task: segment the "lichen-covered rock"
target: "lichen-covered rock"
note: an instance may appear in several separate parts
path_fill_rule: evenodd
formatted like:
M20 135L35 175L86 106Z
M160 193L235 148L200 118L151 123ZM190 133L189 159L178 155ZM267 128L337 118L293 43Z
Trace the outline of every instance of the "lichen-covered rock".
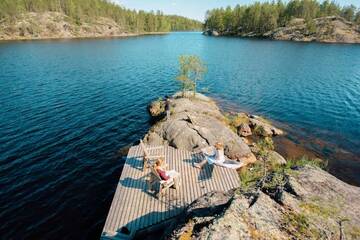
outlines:
M269 157L268 155L269 160L277 164L284 165L287 163L286 159L278 153L275 151L269 151Z
M274 136L283 135L284 133L282 130L275 127L270 124L260 117L256 116L257 115L252 115L249 120L250 121L250 125L253 130L253 133L258 135L266 137L267 136Z
M252 134L252 132L250 127L247 123L244 123L240 124L240 125L238 129L238 135L244 137L251 136Z
M306 166L291 172L288 185L284 193L283 201L279 203L262 191L237 194L226 209L222 213L209 218L196 217L196 221L201 224L194 223L191 218L185 219L184 224L181 225L181 229L187 229L186 234L189 239L265 239L340 239L340 231L344 232L343 239L360 239L360 188L345 183L317 167ZM175 230L170 239L179 239L182 235L177 235ZM342 220L342 230L338 223Z
M148 107L149 112L152 117L159 117L165 113L165 102L161 100L158 100L151 102L149 106Z

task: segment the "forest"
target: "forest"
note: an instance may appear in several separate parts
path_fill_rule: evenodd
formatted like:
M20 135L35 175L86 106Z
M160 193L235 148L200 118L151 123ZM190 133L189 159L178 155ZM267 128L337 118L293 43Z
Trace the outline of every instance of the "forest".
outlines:
M0 0L0 21L7 20L11 21L21 14L29 12L45 12L49 11L56 12L62 12L72 19L75 23L79 24L83 21L99 17L105 17L113 19L115 22L129 31L136 32L159 32L178 31L201 30L202 26L201 22L183 17L165 15L159 11L154 12L154 11L149 12L132 10L127 9L115 3L113 3L107 0Z
M250 5L238 5L232 9L231 7L215 9L207 11L204 27L206 29L215 30L221 33L226 32L254 32L260 34L262 34L278 27L286 26L289 21L295 18L300 18L305 19L306 24L311 28L314 23L313 19L321 17L332 16L339 16L344 18L349 21L360 24L360 11L353 5L343 7L332 1L326 0L321 3L315 0L290 0L289 2L285 3L280 0L279 1L265 2L263 3L257 2Z

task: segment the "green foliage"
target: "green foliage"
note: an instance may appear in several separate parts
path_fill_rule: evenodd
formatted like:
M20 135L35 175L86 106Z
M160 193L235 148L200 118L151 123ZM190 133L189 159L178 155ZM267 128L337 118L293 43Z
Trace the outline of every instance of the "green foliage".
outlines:
M307 29L310 34L316 33L317 28L316 27L315 21L312 19L310 19L306 21L306 25Z
M355 15L357 14L356 11L357 10L355 6L353 5L349 5L351 6L347 6L343 8L341 12L341 16L345 18L346 20L351 21L355 21Z
M327 219L327 218L336 216L339 214L339 210L337 206L333 205L325 205L324 202L319 203L315 202L304 202L299 205L302 209L310 214L313 214L324 218Z
M99 17L107 17L112 19L125 29L134 32L160 32L177 31L200 30L202 26L201 22L173 15L168 16L159 11L155 12L148 12L125 9L119 5L107 0L0 0L0 19L7 18L11 20L20 14L28 12L42 12L51 11L62 12L72 19L76 24L80 25L82 21Z
M315 0L291 0L286 3L280 1L256 2L250 5L238 5L234 8L228 7L226 9L220 8L207 11L204 28L207 29L215 30L221 33L231 33L235 34L240 32L262 34L281 26L285 26L292 18L302 18L307 20L308 24L308 28L310 32L315 32L312 22L314 18L329 16L341 16L349 21L360 22L359 12L354 5L341 7L333 1L326 0L321 3Z
M258 154L260 157L261 158L267 158L269 151L275 150L274 149L274 145L273 141L271 137L266 137L264 138L259 140L257 144L258 148L259 149Z
M285 213L283 221L284 225L284 226L288 232L292 234L297 239L304 239L305 236L309 237L309 232L310 234L309 227L309 222L307 218L304 214L300 213L290 212L286 214Z
M177 76L177 80L181 82L183 95L184 96L186 90L194 91L193 92L194 97L196 93L197 83L198 81L202 80L204 75L207 70L206 67L202 61L198 56L188 55L190 56L184 55L183 55L179 57L179 75Z
M360 11L358 12L357 13L355 17L355 23L359 25L360 25Z
M250 169L241 169L239 174L240 180L240 189L246 192L256 187L257 182L263 177L263 163L258 161L252 165Z
M318 158L312 159L311 159L305 156L302 157L298 159L291 159L287 160L287 164L283 167L286 169L291 169L291 168L296 166L300 167L309 166L313 166L318 167L322 169L326 169L327 165L327 161Z
M263 187L268 188L274 188L274 186L282 185L284 182L284 174L289 175L294 174L297 172L291 169L295 167L314 166L324 169L327 165L326 161L319 159L310 159L306 157L304 157L297 159L293 159L287 160L286 165L280 165L274 162L273 162L271 158L266 161L258 161L252 164L251 168L247 169L242 169L239 174L240 180L240 189L245 192L255 188L260 180L268 173L273 175L270 181L266 182L265 180ZM273 145L272 141L266 142L269 140L262 140L264 142L256 144L262 148L263 153L263 157L267 157L267 151L273 149Z
M233 114L227 113L226 115L225 113L225 118L226 124L230 126L230 127L236 131L239 126L244 123L247 124L249 123L249 118L244 114L239 113L237 114Z

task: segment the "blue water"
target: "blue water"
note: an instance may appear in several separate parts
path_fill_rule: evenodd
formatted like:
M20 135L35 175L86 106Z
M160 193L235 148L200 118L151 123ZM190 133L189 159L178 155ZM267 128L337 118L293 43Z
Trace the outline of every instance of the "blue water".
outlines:
M54 239L97 238L103 226L122 167L123 161L118 152L120 148L141 138L149 127L149 119L146 113L146 104L152 99L175 92L179 86L174 79L177 72L177 57L182 54L197 54L208 64L208 73L199 88L208 88L209 95L219 100L223 107L229 107L257 113L290 126L303 139L320 139L325 145L319 148L329 158L333 173L346 173L346 177L338 175L360 186L360 163L358 159L360 151L360 45L303 43L227 38L215 38L205 37L198 33L175 33L164 36L152 36L124 39L57 41L5 42L0 45L0 238Z

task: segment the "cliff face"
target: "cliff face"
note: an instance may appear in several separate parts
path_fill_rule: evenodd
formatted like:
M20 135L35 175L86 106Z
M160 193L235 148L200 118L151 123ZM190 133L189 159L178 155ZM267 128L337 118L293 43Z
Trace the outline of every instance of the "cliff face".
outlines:
M295 41L310 42L312 41L328 43L360 43L360 26L348 21L343 18L334 16L324 17L315 19L310 23L306 23L304 19L294 19L287 24L287 26L278 28L263 34L259 34L254 32L226 32L220 33L211 30L204 32L204 34L214 36L225 35L245 37L254 37L271 39L276 40L284 40Z
M316 167L305 166L299 169L293 170L289 175L289 179L283 193L282 200L276 199L266 191L251 192L235 194L225 207L224 201L213 200L219 198L224 199L223 195L213 193L210 201L207 195L195 202L189 208L186 219L171 235L170 239L180 239L186 236L190 239L270 239L360 239L360 188L349 185L337 179L328 173ZM224 206L222 212L213 213L214 208ZM193 206L198 206L201 202L201 213L196 212Z
M2 20L0 23L0 40L13 40L36 39L65 38L76 38L99 37L116 37L136 35L136 34L126 32L125 28L124 28L111 19L100 17L96 19L91 19L77 23L72 20L67 16L62 13L56 12L47 12L43 13L26 13L19 16L11 22L8 20Z

